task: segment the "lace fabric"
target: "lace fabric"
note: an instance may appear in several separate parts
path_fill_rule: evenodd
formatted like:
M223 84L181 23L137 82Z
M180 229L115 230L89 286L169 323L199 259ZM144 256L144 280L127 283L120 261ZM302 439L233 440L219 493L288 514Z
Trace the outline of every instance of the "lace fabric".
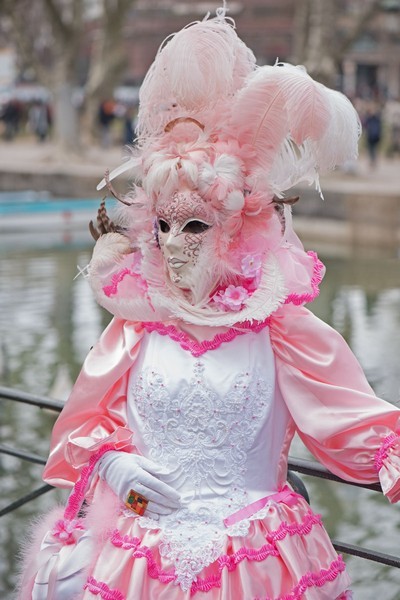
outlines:
M257 428L272 400L273 386L261 378L255 378L248 372L238 374L226 395L219 394L208 384L204 375L205 367L201 361L196 361L193 366L193 374L187 385L182 387L177 396L171 396L161 375L151 368L145 369L130 390L143 423L143 438L149 449L150 458L170 469L170 480L177 481L180 488L184 485L193 490L193 498L200 498L210 490L217 495L232 496L245 495L243 478L248 449L252 446Z
M215 375L210 379L210 367L205 356L201 360L192 356L171 340L154 333L159 344L175 344L175 351L184 354L192 371L184 370L185 375L178 388L173 389L166 370L153 359L157 367L145 366L132 376L129 385L129 396L134 403L136 414L135 431L140 424L142 440L148 457L169 469L169 475L164 479L182 493L183 507L171 515L161 518L159 522L146 517L140 517L138 521L141 527L147 529L162 529L160 553L175 565L176 582L187 592L198 574L221 555L227 535L246 535L250 525L250 518L227 529L222 522L224 518L249 503L246 481L248 453L253 446L257 435L272 409L274 396L274 379L270 369L263 375L258 368L239 371L222 387L215 382ZM212 352L225 352L222 347Z

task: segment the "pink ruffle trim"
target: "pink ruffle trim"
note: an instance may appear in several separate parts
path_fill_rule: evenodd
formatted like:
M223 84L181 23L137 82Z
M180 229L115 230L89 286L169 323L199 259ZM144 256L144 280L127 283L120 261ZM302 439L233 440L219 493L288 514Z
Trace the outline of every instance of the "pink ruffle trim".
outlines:
M399 439L398 434L392 433L386 437L382 443L379 449L376 451L374 459L374 466L378 474L382 467L385 459L388 457L388 453L389 449L395 445Z
M320 291L319 286L322 280L325 268L323 263L319 259L316 252L308 251L307 254L309 256L314 260L314 264L313 275L311 281L311 286L312 292L310 293L300 294L292 293L285 299L285 304L291 303L296 305L300 305L311 302L318 296Z
M143 327L149 332L155 331L161 335L168 335L172 340L177 341L184 350L188 350L193 356L197 357L208 351L218 348L222 343L231 341L237 337L250 331L258 333L270 323L268 318L261 322L244 322L240 327L230 328L227 332L216 334L212 340L205 340L201 342L192 339L185 333L179 330L173 325L166 325L160 322L146 322L142 323Z
M176 580L176 575L172 572L165 571L159 568L155 561L149 547L141 546L141 541L138 537L131 538L128 536L121 536L118 530L114 530L111 535L111 543L115 546L127 550L133 550L132 554L133 558L146 558L147 562L148 573L151 578L157 579L162 583L169 583Z
M305 535L309 534L313 526L322 524L320 515L314 515L311 511L306 514L302 523L294 523L289 525L283 522L278 529L268 534L267 539L268 543L257 549L243 547L234 553L221 555L217 560L218 566L218 574L204 579L198 579L191 585L191 596L199 591L207 592L216 587L221 587L222 572L225 568L229 571L235 570L238 564L244 560L261 562L270 556L278 557L280 553L276 545L276 541L282 541L286 535ZM118 530L114 530L111 535L111 543L116 547L132 551L132 558L146 558L148 567L148 574L152 579L157 579L162 583L174 582L177 578L174 570L166 571L160 568L155 561L150 548L141 545L141 540L137 537L122 536ZM300 581L294 590L305 582L309 582L313 574L306 574ZM292 596L287 596L287 600L292 598Z
M75 485L73 491L68 500L64 514L64 519L67 521L71 521L75 519L82 505L90 478L97 462L106 452L115 449L115 444L105 444L94 454L90 457L89 464L82 469L80 478Z
M124 595L120 591L111 589L103 582L98 582L94 577L89 577L83 589L88 589L91 593L95 595L99 595L104 600L125 600Z
M219 571L218 575L194 582L190 592L192 596L198 591L207 592L216 587L221 587L221 570L226 567L230 571L234 570L239 562L245 559L250 560L262 561L269 556L279 556L279 550L268 544L257 550L242 548L231 556L224 555L218 559L219 565ZM333 561L327 569L322 569L317 573L309 572L304 575L290 593L274 599L267 597L262 600L301 600L307 589L314 587L323 587L326 583L334 581L346 568L343 558L339 555L337 560ZM140 544L139 538L133 538L129 540L128 536L121 537L116 530L112 538L113 545L127 549L137 548L133 553L134 558L144 557L149 560L150 549L146 547L138 548ZM105 600L126 600L119 590L112 590L103 582L98 582L91 576L84 587L96 595L100 595ZM158 579L165 584L176 580L175 574L163 571L156 566L152 557L148 572L150 577ZM351 598L346 591L340 598Z
M323 586L327 583L335 580L339 574L345 570L346 566L340 554L337 559L330 564L329 569L322 569L317 573L309 572L303 576L301 578L299 582L288 595L281 596L274 599L267 597L263 600L301 600L308 588L317 587L319 588Z
M292 536L297 535L306 535L310 533L314 525L322 525L322 520L321 515L312 513L310 510L305 516L303 522L299 524L297 523L289 524L282 522L279 528L275 531L271 532L267 535L267 539L270 543L274 543L278 541L281 541L288 535Z

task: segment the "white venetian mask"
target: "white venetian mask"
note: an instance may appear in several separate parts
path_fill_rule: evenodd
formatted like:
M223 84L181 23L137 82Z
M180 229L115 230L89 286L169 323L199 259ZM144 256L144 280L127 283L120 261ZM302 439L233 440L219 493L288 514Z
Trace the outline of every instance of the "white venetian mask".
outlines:
M199 284L199 279L204 277L204 262L201 258L201 253L204 243L209 235L213 222L212 214L204 200L195 192L189 191L175 192L171 199L157 203L156 207L159 243L165 262L168 275L172 283L181 290L193 292Z

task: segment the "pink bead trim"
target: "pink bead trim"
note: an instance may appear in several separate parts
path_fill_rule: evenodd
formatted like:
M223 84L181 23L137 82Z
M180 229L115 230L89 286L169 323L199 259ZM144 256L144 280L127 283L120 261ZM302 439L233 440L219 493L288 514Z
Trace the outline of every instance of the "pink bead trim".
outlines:
M217 560L219 574L203 579L198 579L191 585L191 596L199 591L206 592L221 585L222 571L226 568L230 571L235 570L238 564L244 560L261 562L270 556L279 556L279 551L275 544L276 541L282 541L286 535L292 536L297 534L303 536L309 534L314 524L321 524L321 515L315 515L310 511L304 518L303 522L290 524L282 523L278 529L268 534L267 539L268 543L257 549L243 547L234 553L221 555ZM174 571L163 571L156 563L149 547L141 546L141 540L137 537L121 536L118 530L114 530L111 535L111 543L115 546L127 550L133 550L132 558L146 558L148 566L148 573L151 578L157 579L162 583L168 583L176 580L176 575ZM305 577L309 579L309 573Z
M375 454L374 460L374 464L375 468L378 473L382 467L385 459L388 457L388 453L389 449L395 445L399 437L396 433L391 433L385 438L380 447Z
M319 259L316 252L308 251L307 254L314 259L314 268L312 277L311 282L312 293L304 294L299 294L293 293L288 296L285 301L285 304L292 303L296 305L299 305L311 302L318 296L320 291L319 286L322 280L324 272L324 265Z
M105 600L125 600L125 596L119 591L110 589L104 582L98 582L94 577L90 576L84 586L84 589L88 589L92 594L96 595L100 595L101 598Z
M155 331L161 335L168 335L172 340L177 341L184 350L188 350L193 356L197 357L208 351L218 348L222 343L231 341L240 335L246 334L250 331L257 333L269 325L269 317L261 322L245 322L235 328L230 328L227 332L216 334L212 340L205 340L202 342L198 342L189 337L186 333L180 331L173 325L166 325L160 322L146 322L142 323L143 327L149 332Z

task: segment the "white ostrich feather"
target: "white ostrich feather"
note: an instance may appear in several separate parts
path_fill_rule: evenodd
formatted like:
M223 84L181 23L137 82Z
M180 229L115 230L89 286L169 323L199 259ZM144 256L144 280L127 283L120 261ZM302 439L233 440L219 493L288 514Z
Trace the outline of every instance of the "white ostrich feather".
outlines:
M319 140L326 130L330 119L330 100L325 92L327 88L312 79L307 73L304 67L296 66L286 63L277 63L277 65L264 67L255 73L255 79L262 77L269 77L277 83L282 92L283 98L287 109L288 131L292 140L299 146L307 139Z
M330 107L330 118L328 126L324 134L320 140L311 142L310 145L311 150L315 155L319 172L324 172L332 169L351 159L355 159L358 155L358 143L361 132L361 125L359 117L354 107L348 98L340 92L325 88L325 93L329 99Z
M259 156L253 175L256 190L268 185L278 195L302 181L313 183L319 188L319 174L330 170L349 159L357 156L357 147L360 130L359 118L353 106L343 94L329 89L310 78L303 68L285 64L259 68L249 80L248 88L253 88L253 92L247 91L248 111L262 121L260 126L253 118L252 123L255 147ZM275 119L279 118L279 110L274 112L274 104L280 104L286 109L279 125L279 131L275 131L272 140L270 135ZM267 103L263 113L262 107L262 96L264 92Z
M238 211L242 209L244 205L245 201L244 194L239 190L234 190L229 193L224 203L224 209L231 211Z
M140 171L142 163L142 157L132 157L114 169L109 173L108 180L111 181L120 175L130 170L134 170L134 174L138 175ZM96 188L98 192L107 185L106 178L103 178Z

